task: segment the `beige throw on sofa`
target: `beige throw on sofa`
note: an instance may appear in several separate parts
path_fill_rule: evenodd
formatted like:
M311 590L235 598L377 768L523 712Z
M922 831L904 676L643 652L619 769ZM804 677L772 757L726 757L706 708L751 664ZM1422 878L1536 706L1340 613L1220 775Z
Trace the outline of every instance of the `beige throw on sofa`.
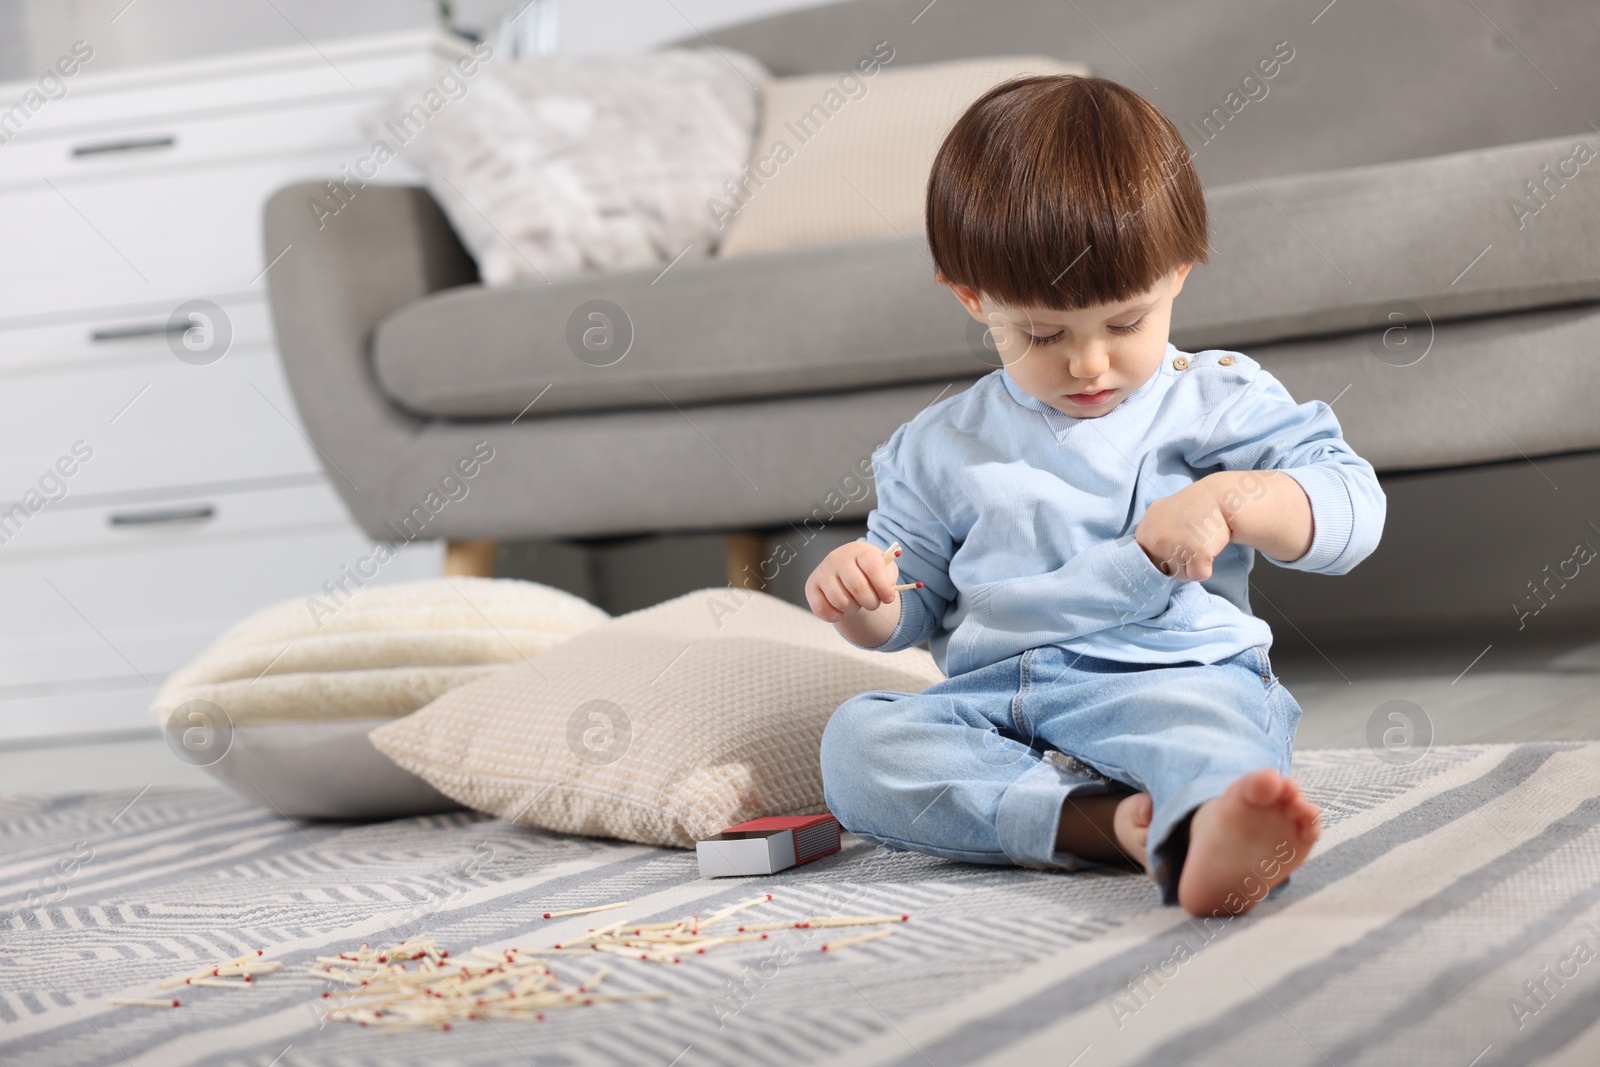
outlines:
M911 238L924 230L924 199L931 163L950 128L973 101L999 82L1030 74L1091 74L1090 68L1040 55L996 56L903 66L889 54L889 61L847 72L776 78L763 85L760 127L750 160L731 197L722 197L719 216L726 227L717 254L731 256L788 247L852 241L898 234Z

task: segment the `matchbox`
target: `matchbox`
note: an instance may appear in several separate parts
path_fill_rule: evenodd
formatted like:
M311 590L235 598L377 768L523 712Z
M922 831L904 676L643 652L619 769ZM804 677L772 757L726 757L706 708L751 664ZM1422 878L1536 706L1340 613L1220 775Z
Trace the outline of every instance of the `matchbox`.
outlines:
M761 818L733 826L709 839L696 843L700 875L705 878L770 874L832 854L840 849L840 826L831 813L813 816Z

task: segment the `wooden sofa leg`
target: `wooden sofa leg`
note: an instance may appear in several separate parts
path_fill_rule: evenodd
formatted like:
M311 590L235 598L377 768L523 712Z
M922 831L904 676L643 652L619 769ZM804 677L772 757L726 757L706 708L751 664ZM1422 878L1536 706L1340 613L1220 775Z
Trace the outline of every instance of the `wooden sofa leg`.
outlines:
M493 577L499 541L492 539L448 541L443 573L447 576Z
M761 578L760 567L766 549L766 540L762 533L739 531L725 534L725 556L728 579L735 588L763 589L765 583Z

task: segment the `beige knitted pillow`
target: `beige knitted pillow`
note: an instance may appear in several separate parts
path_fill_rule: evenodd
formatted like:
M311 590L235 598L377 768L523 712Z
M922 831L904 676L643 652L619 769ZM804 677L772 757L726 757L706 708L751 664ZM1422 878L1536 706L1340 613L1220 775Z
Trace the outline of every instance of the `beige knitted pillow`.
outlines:
M1091 74L1090 68L1040 55L996 56L893 68L891 51L888 62L842 73L776 78L763 85L760 128L747 169L733 187L733 195L711 201L712 214L726 222L717 253L726 256L791 247L923 232L925 188L935 153L954 122L979 95L1000 82L1025 74Z
M685 847L746 819L825 811L819 760L821 732L832 712L851 696L875 689L916 692L944 679L929 654L916 648L886 654L855 648L810 612L764 593L713 587L622 616L538 656L452 690L411 716L380 726L368 735L380 752L469 807L550 830Z

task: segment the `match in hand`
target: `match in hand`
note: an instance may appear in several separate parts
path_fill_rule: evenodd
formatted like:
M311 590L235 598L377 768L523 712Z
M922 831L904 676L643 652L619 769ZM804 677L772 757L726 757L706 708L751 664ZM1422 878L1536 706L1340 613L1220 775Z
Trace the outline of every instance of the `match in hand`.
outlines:
M885 562L891 562L894 557L898 557L901 553L898 541L893 541L889 547L883 550L883 554ZM919 582L898 584L893 587L896 590L902 590L923 587L924 583Z

